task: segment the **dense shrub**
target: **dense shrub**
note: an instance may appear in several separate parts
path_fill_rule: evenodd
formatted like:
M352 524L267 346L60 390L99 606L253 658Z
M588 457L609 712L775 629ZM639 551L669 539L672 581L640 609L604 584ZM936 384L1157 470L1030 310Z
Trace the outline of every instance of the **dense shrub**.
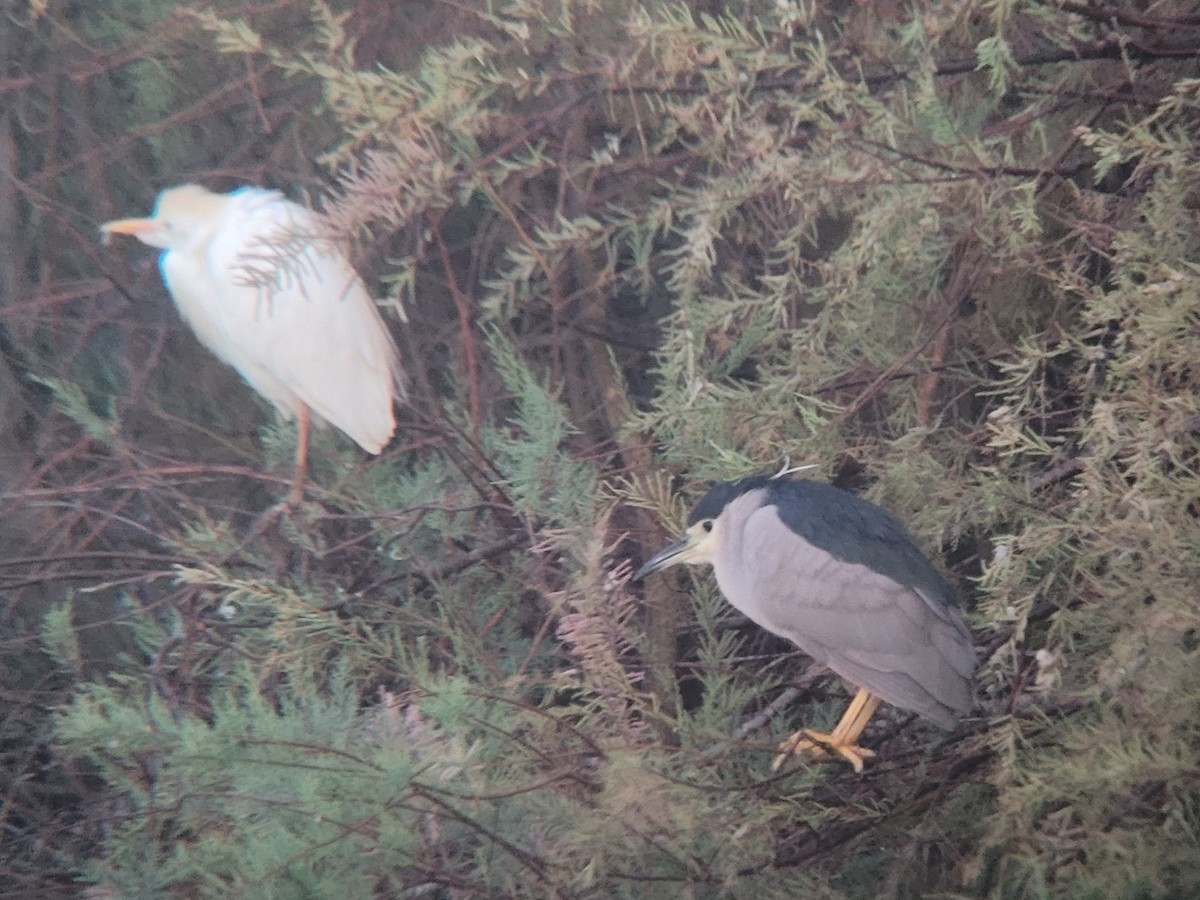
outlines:
M4 876L16 892L71 893L80 880L116 896L331 896L1176 897L1200 894L1200 658L1197 638L1200 297L1197 16L1187 4L1111 8L1080 4L516 3L170 4L52 0L9 14L2 125L2 482ZM886 709L866 737L880 755L861 777L833 764L769 771L776 742L800 723L831 724L845 702L845 687L731 613L704 572L631 586L629 564L660 544L709 481L778 469L786 460L873 498L907 522L961 593L980 646L979 709L950 736ZM222 189L252 181L313 199L388 307L414 387L397 440L374 460L332 432L318 435L310 500L275 527L255 532L255 517L283 494L295 435L181 327L146 252L98 247L95 223L148 210L158 188L191 179Z

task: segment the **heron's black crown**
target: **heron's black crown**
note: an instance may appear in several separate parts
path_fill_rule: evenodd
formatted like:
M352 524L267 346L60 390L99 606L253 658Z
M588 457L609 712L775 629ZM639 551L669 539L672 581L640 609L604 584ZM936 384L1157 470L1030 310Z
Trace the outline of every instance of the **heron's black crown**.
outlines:
M734 482L720 482L714 484L692 510L688 518L688 527L702 520L717 518L728 504L737 498L755 489L769 487L773 479L768 476L753 476Z

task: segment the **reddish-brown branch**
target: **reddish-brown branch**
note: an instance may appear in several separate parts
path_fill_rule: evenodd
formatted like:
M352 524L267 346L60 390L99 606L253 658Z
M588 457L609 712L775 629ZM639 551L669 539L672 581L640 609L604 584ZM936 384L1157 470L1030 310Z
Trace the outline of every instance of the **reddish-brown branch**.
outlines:
M440 220L433 223L431 230L434 236L446 279L457 311L462 351L465 364L474 438L478 441L482 426L482 406L480 396L478 356L470 303L458 283L451 255L444 238Z

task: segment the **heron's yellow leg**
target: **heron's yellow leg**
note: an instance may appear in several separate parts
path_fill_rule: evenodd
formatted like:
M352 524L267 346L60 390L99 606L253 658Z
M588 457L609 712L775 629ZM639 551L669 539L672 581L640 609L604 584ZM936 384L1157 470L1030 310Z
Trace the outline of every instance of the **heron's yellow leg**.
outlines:
M789 756L809 752L819 755L829 751L837 752L852 765L857 773L862 773L864 760L875 755L873 751L856 745L858 740L881 701L865 689L859 689L843 716L832 732L827 734L808 729L802 729L790 737L780 745L780 752L773 762L772 769L777 770Z
M297 507L303 500L306 481L309 445L311 429L311 412L307 404L301 402L298 415L298 431L296 457L292 488L288 500L289 507Z

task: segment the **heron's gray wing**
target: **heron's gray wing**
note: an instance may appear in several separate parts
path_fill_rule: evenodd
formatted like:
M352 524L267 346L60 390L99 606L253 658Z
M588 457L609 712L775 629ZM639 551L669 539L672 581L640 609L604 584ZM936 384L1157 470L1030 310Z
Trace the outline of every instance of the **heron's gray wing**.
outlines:
M859 563L847 562L812 544L786 526L773 505L753 509L741 522L741 550L731 565L719 565L718 576L727 598L765 628L788 639L855 685L863 687L892 704L917 713L947 728L973 705L971 683L975 660L969 632L957 609L947 614L940 603L937 612L919 592Z
M915 590L939 617L949 621L954 619L955 604L953 591L901 522L880 506L851 493L822 482L800 480L771 482L769 489L769 501L777 507L780 517L788 527L811 543L843 561L861 564Z

